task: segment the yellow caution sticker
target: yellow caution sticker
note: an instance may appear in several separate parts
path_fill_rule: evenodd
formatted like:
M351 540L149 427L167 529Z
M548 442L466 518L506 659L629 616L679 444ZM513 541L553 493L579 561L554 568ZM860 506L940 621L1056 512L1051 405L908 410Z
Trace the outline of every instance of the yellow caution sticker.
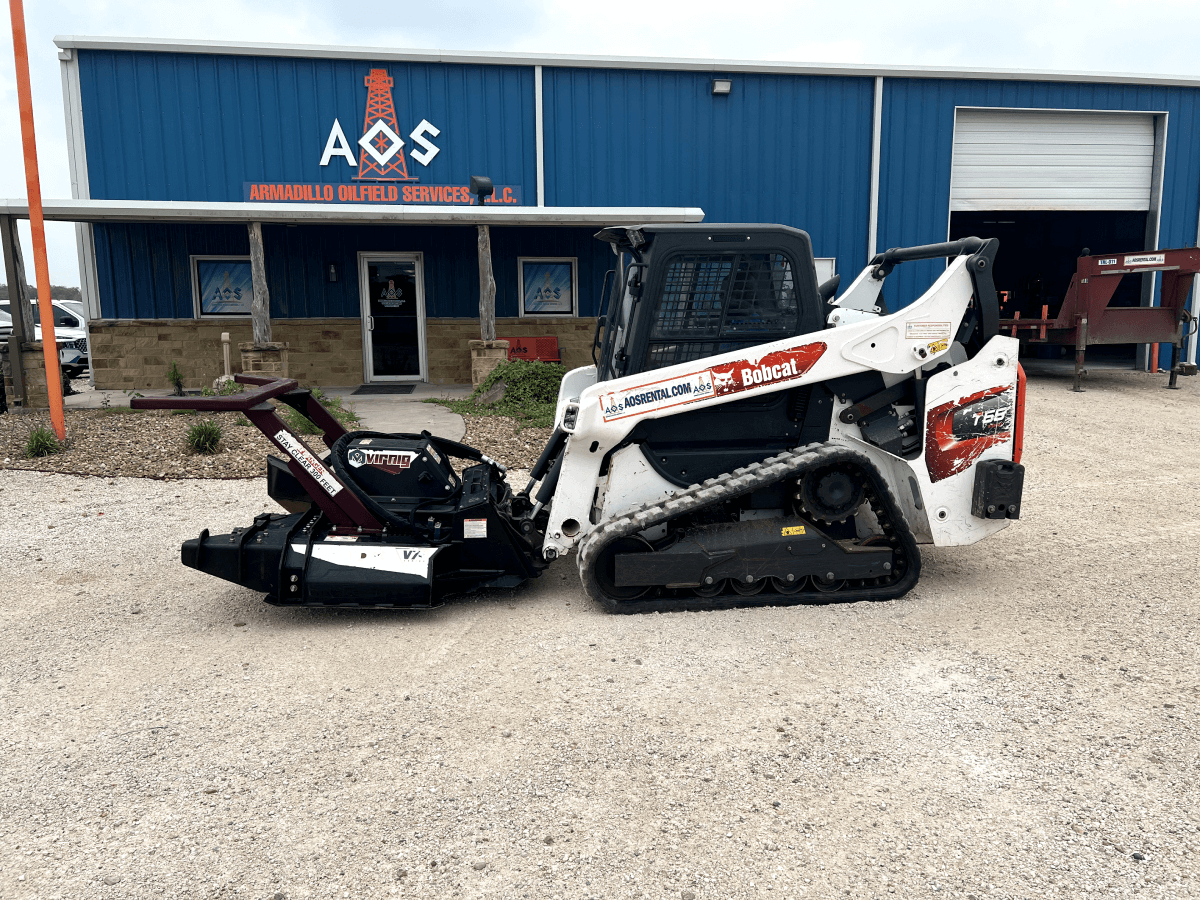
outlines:
M805 526L799 525L797 526L789 526L781 528L781 536L785 537L806 535Z
M950 343L946 340L940 340L932 343L928 344L928 349L931 354L939 353L945 351L948 347Z

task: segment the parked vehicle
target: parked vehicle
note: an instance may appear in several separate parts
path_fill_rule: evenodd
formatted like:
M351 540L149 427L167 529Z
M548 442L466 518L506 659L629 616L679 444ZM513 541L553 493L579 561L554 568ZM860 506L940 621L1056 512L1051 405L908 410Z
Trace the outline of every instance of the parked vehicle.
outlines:
M59 355L64 374L73 379L82 375L90 366L85 316L81 304L71 301L53 301L56 340L59 346ZM0 339L6 339L12 332L11 304L6 301L0 304ZM40 314L35 304L31 304L31 315L35 323L35 340L41 340Z

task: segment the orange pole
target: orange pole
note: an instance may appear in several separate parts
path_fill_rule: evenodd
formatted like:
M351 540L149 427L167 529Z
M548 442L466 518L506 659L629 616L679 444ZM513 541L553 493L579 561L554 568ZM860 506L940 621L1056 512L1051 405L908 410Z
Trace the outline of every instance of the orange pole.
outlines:
M1152 343L1150 346L1150 350L1149 369L1150 373L1155 374L1158 372L1159 349L1159 343Z
M52 423L59 440L65 439L66 433L58 350L55 333L37 154L27 46L23 6L23 0L9 0L22 137L33 248L46 377Z

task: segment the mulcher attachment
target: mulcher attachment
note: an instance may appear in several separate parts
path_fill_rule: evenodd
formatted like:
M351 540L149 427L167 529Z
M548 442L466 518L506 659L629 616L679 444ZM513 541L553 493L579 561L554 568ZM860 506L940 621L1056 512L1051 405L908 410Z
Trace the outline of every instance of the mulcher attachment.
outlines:
M422 434L347 433L317 402L291 380L237 376L237 381L261 386L256 392L217 398L138 398L134 407L243 411L288 458L268 458L268 493L290 514L257 516L251 526L222 535L204 533L182 545L183 564L268 595L268 602L278 605L421 608L439 605L446 596L488 587L515 587L544 569L536 529L521 530L513 524L512 495L503 467L464 444ZM275 399L295 407L323 428L328 455L318 459L279 417L266 399ZM472 463L456 473L451 457Z

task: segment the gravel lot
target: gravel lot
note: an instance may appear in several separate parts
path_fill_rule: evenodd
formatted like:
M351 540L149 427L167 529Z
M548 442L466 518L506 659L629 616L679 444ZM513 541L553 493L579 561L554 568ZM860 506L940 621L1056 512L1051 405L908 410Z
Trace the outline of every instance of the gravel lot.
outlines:
M1030 381L1024 521L976 547L927 551L922 584L902 602L628 617L607 616L582 596L570 558L527 587L454 604L431 614L278 610L255 595L178 566L178 542L200 531L244 524L267 504L263 482L114 480L0 471L0 706L5 802L0 805L0 897L7 898L660 898L1187 897L1197 893L1200 674L1195 649L1200 618L1194 538L1200 531L1195 418L1200 378L1167 393L1160 377L1099 373L1076 395L1065 378Z

